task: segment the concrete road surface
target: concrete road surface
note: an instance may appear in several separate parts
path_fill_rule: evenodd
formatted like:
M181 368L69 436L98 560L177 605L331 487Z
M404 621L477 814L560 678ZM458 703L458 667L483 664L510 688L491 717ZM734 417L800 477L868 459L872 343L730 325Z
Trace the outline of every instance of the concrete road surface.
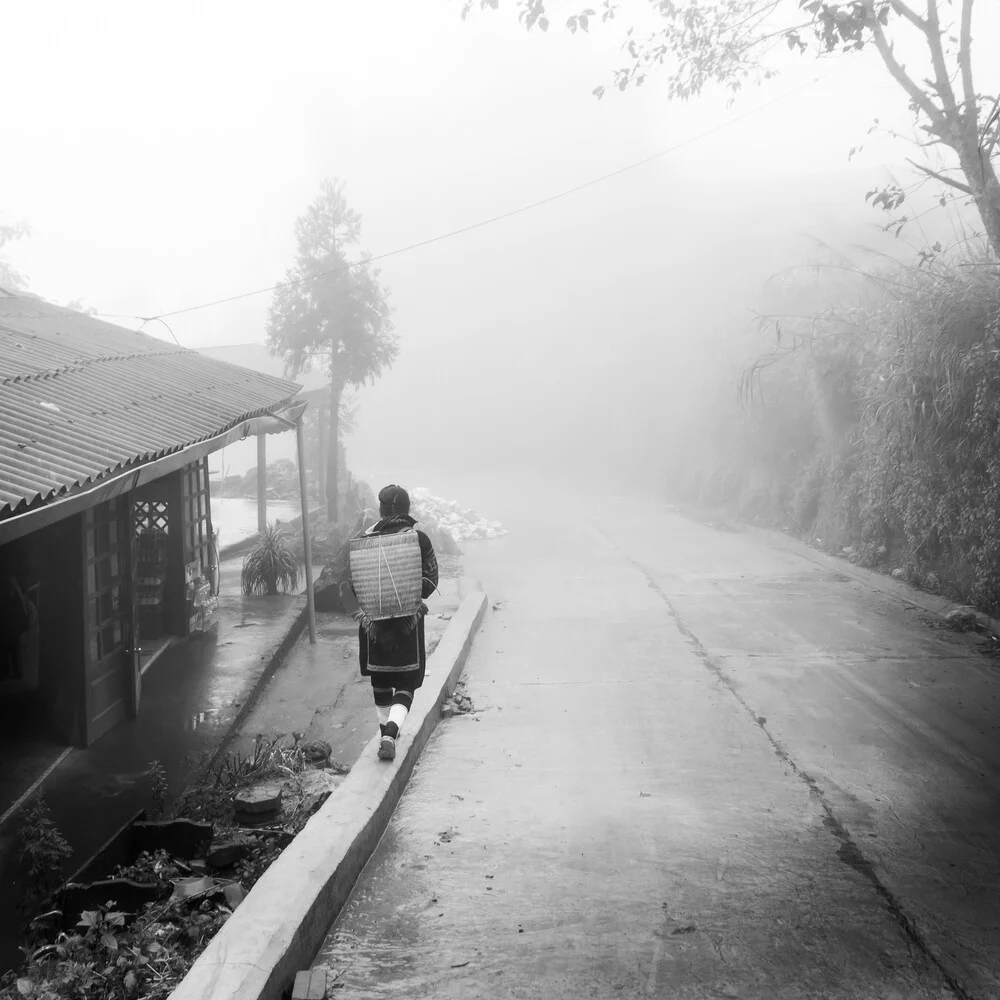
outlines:
M512 533L500 542L469 545L466 567L486 582L494 608L464 673L477 713L442 722L414 773L389 829L315 963L331 967L341 998L596 997L907 998L1000 996L1000 711L997 661L982 655L974 639L944 630L900 601L748 534L719 531L683 518L658 504L610 500L576 518L561 499L532 497L531 505L501 497L486 514L503 518Z

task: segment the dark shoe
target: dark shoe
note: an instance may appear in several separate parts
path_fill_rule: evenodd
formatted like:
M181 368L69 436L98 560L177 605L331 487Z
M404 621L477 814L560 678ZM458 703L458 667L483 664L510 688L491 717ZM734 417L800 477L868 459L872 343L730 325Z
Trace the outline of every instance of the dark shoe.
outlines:
M378 759L390 761L394 759L395 755L395 740L390 736L382 736L380 740L378 751Z

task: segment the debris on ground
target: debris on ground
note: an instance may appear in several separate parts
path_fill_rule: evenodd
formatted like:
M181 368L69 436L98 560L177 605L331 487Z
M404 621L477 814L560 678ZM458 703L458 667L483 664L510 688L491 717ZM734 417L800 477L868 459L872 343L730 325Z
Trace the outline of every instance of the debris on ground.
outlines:
M499 521L485 518L470 508L461 506L458 501L445 499L435 496L421 486L410 491L411 507L411 515L420 522L422 529L426 525L448 533L455 542L459 542L471 539L494 539L508 534Z
M327 741L321 740L317 740L299 744L304 758L307 763L317 765L322 765L324 761L329 761L332 753L332 747Z
M966 631L975 630L979 624L977 612L972 607L959 607L951 611L944 616L944 620L949 626L958 631Z
M471 699L465 692L463 682L459 682L454 692L442 705L441 714L443 718L449 718L455 715L471 714L477 711Z

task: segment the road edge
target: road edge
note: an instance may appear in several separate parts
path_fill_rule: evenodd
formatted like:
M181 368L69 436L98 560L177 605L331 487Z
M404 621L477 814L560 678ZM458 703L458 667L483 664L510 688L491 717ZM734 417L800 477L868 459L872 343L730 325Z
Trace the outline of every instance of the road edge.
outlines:
M667 508L680 517L710 528L717 527L705 515L728 525L733 529L794 553L816 564L847 577L859 583L893 596L910 605L942 619L951 611L960 608L974 611L978 627L1000 640L1000 620L991 617L967 604L924 591L880 571L859 566L840 556L818 549L779 529L755 525L723 511L704 509L675 501L666 504Z
M846 576L857 582L891 595L930 614L943 618L951 611L960 608L974 610L978 626L996 637L1000 637L1000 620L992 618L966 604L923 591L883 573L859 566L839 556L826 553L779 531L738 522L744 531L802 556L817 564Z
M378 736L374 735L349 775L284 852L272 864L171 994L171 1000L280 1000L289 989L297 972L308 968L384 832L421 753L440 720L440 707L456 686L488 607L486 591L475 581L462 581L462 593L467 593L428 662L423 698L419 693L397 746L397 759L390 764L376 759Z

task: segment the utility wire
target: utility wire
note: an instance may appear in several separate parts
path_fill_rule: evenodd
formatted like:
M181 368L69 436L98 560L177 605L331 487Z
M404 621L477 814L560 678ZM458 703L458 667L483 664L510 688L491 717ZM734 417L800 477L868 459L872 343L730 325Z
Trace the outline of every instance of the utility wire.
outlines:
M225 304L284 288L304 284L317 279L346 271L430 245L479 229L550 204L643 166L745 120L762 111L797 94L829 77L841 68L841 64L783 94L777 96L754 108L673 145L634 162L547 197L475 223L417 242L361 260L319 272L302 278L279 282L269 286L148 317L130 315L100 314L106 318L140 320L145 323Z

